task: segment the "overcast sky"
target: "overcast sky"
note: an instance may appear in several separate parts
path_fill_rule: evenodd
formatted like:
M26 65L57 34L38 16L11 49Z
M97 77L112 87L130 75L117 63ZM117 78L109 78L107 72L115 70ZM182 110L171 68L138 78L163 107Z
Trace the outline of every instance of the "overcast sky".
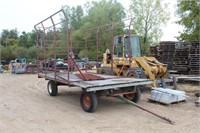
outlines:
M87 1L93 1L91 0L0 0L0 31L1 33L3 29L8 29L10 30L16 28L20 32L24 31L29 32L30 32L34 29L34 25L57 11L61 9L62 5L67 5L72 6L83 5ZM172 22L175 20L174 15L175 8L174 5L176 0L167 0L170 2L170 6L169 10L172 11L171 15L171 19L167 24L167 26L163 28L163 36L160 41L172 41L177 40L173 37L178 35L178 31L181 31L182 27ZM130 0L117 0L122 3L124 7L128 8L128 6L130 2Z

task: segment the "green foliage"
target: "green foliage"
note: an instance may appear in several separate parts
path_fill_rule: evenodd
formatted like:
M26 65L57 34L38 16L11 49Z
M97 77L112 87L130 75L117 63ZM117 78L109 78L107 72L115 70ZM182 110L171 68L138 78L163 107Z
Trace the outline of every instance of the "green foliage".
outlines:
M110 40L110 36L109 29L110 29L112 25L107 25L106 27L98 27L107 24L111 24L111 22L117 22L119 21L118 27L121 27L116 31L114 31L114 35L123 33L123 28L124 24L121 20L125 17L124 9L121 3L117 2L117 0L100 0L96 2L87 2L85 6L86 14L84 15L82 7L79 6L70 8L69 6L65 6L65 11L70 21L69 22L68 27L69 31L73 33L72 35L73 41L73 47L78 47L81 49L74 49L73 52L75 56L79 56L80 58L89 57L89 59L96 59L96 33L98 29L99 28L99 32L98 36L99 40L99 45L104 46L103 48L99 47L99 54L98 52L99 58L102 58L103 54L107 48L110 48L110 44L112 43ZM82 43L75 43L75 41L82 41ZM88 50L81 50L85 48L86 46Z
M11 29L13 30L8 31L10 30L3 30L1 34L1 45L4 46L8 47L9 46L14 45L18 43L18 33L17 29Z
M4 60L8 60L15 59L15 57L13 53L12 49L11 49L8 47L2 47L1 50L1 59Z
M79 58L84 58L88 55L88 51L86 50L81 50L78 55Z
M80 6L75 7L77 8L73 7L72 7L71 22L71 26L73 30L75 30L79 29L82 25L83 11L82 7Z
M200 33L199 35L200 27L200 1L196 0L178 0L178 5L177 3L178 9L177 14L179 15L180 19L177 23L184 26L185 29L184 30L178 38L179 40L184 41L199 41Z
M36 52L35 43L36 35L34 31L33 31L30 33L22 32L22 33L18 38L18 33L17 29L14 29L10 30L4 30L2 31L0 41L1 39L1 56L2 60L12 60L18 57L22 57L24 58L31 59L36 58Z
M136 33L137 34L142 36L141 46L143 51L147 51L148 48L149 50L149 45L153 43L154 42L158 42L162 34L161 29L162 26L164 26L169 18L169 13L167 9L167 5L166 4L164 8L163 5L162 7L161 0L131 0L130 11L134 19L133 24L133 28Z
M35 32L34 34L34 30L32 33L27 33L23 31L22 34L21 36L20 34L19 41L19 46L22 46L28 48L34 45L35 43L35 41L34 41L36 37Z

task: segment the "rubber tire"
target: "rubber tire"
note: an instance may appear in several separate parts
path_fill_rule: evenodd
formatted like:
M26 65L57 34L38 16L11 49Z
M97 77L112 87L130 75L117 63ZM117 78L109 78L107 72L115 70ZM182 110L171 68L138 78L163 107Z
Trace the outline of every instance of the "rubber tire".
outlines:
M58 92L58 88L56 83L53 81L51 80L48 82L48 84L47 84L47 89L50 96L56 96ZM51 88L50 87L51 87ZM51 89L51 90L50 90Z
M81 106L84 111L87 112L91 113L94 112L97 106L97 97L95 93L93 92L88 92L84 91L81 93L80 102ZM88 96L90 100L90 104L91 103L89 107L86 107L84 104L83 100L85 96Z
M135 78L147 79L147 77L143 70L139 69L141 68L135 67L133 68L131 68L127 71L126 76L129 77L129 74L132 73L135 75Z
M130 100L127 96L127 94L123 95L125 98L136 103L140 101L141 97L141 91L139 86L136 87L136 92L133 98L131 99Z

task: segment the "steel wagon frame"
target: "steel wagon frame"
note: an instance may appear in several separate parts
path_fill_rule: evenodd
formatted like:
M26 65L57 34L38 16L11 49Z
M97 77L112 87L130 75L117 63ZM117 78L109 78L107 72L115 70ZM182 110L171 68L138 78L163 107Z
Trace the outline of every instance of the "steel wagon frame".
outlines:
M88 72L87 67L85 71L80 70L73 57L73 51L77 50L75 47L77 41L72 41L73 37L71 29L68 27L69 23L68 18L63 9L62 9L40 22L34 26L36 32L37 38L36 40L37 44L37 56L38 78L44 78L49 81L47 85L48 92L50 96L56 96L58 91L58 86L62 85L66 85L70 87L75 86L82 88L82 93L80 97L80 102L82 107L84 111L88 112L92 112L96 109L98 102L97 97L105 95L108 96L116 96L123 95L127 98L135 102L139 101L141 93L140 90L140 86L146 85L152 83L152 81L148 79L139 79L133 78L121 77L114 75L107 75L97 74L99 65L97 67L97 71ZM89 46L85 46L92 42L96 50L96 59L97 65L98 63L98 50L100 46L99 41L99 36L101 27L98 27L96 32L92 33L94 40L87 40L88 36L88 31L83 36L83 43L85 45L81 48L86 48ZM67 69L63 70L62 67L57 67L58 57L67 58L67 61L62 61L69 65L68 66ZM112 46L113 32L113 25L112 28L108 29L110 33L110 42ZM54 62L52 66L50 66L50 62ZM80 47L77 48L80 49ZM76 71L73 70L76 69Z

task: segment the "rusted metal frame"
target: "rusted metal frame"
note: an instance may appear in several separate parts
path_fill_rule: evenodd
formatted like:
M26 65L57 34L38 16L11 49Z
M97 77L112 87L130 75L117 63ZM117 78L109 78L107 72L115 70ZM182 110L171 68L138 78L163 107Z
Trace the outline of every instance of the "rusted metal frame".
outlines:
M68 33L69 35L68 31L69 33L68 28L68 19L67 21L67 26L65 31L66 35L66 43L67 55L67 59L69 62L69 58L71 57L69 57L70 49L69 42L69 38ZM69 71L69 63L68 65L67 78L69 84L70 80L68 79L70 79L69 74L70 76Z
M37 29L37 25L41 24L43 22L51 18L55 15L59 13L59 12L63 12L64 13L63 9L60 10L48 17L37 24L35 26Z
M64 9L61 9L60 12L62 12L65 18L66 25L65 30L66 38L65 42L66 40L66 44L67 58L67 62L69 65L69 61L70 55L69 56L70 50L69 36L68 25L68 20L69 22L68 17L65 13ZM67 77L67 81L69 84L70 80L69 73L69 68L68 66Z
M112 97L120 96L122 95L129 94L133 94L137 92L132 92L134 91L130 92L126 92L113 94Z
M125 64L125 62L120 70L120 73L119 71L118 75L119 77L122 72L124 68Z
M109 28L107 27L110 27L110 24L104 24L106 25L102 25L94 28L90 28L90 29L86 31L89 31L97 28L102 29L103 29L104 26L107 32L108 30L109 32ZM121 20L123 21L126 21L131 19L129 18L125 19ZM113 24L116 24L114 23L116 22L112 21ZM104 29L103 31L105 31ZM95 34L95 33L94 32L94 34Z
M65 18L66 22L65 32L66 36L66 40L64 41L66 41L66 45L67 57L68 61L69 61L70 55L69 56L70 50L69 37L68 24L68 17L65 13L63 8L62 11L62 12ZM69 67L68 65L67 78L68 85L70 81L70 77L69 74L70 76L69 71Z
M128 32L129 36L129 66L131 66L131 62L132 52L133 47L132 49L131 45L131 37L130 39L131 35L131 31L130 33L131 29L131 27L133 19L131 18L130 22L128 28L129 26L129 34Z
M88 51L87 43L87 38L86 40L87 34L87 30L84 35L84 46L86 51ZM85 57L85 72L87 73L88 65L87 67L88 61L88 60L86 60L87 59L88 59L88 53L90 52L87 52L87 55L86 54ZM86 57L87 56L87 58Z
M40 46L39 45L40 41L45 42L44 39L45 41L45 34L44 36L45 33L45 29L42 22L40 23L38 24L41 24L43 27L43 35L41 38L40 36L40 32L39 34L40 29L37 29L37 26L34 26L34 27L36 31L36 35L37 39L36 43L37 41L37 67L39 71L40 59L39 60L40 51L39 53ZM43 45L42 43L41 49L43 49ZM43 54L44 59L45 58L45 54ZM46 75L46 71L45 72L45 77ZM44 66L46 67L46 65ZM46 68L44 69L46 70Z
M85 81L87 80L79 68L76 64L73 58L72 57L71 53L69 54L68 54L74 65L74 67L75 65L77 69Z
M98 73L99 63L98 58L99 44L99 29L98 27L96 34L96 73Z
M113 41L113 37L114 39L113 34L113 24L111 21L110 26L112 28L109 29L110 33L110 40L111 54L111 70L113 73L113 56L114 50L113 45L114 47Z
M69 52L73 52L72 49L73 49L72 44L73 46L73 40L72 36L73 38L72 31L71 29L70 32L70 46L69 47L71 51Z
M47 68L46 64L46 60L47 56L46 51L47 53L46 48L43 48L43 46L46 46L46 35L45 31L46 33L45 28L43 22L41 22L41 23L43 30L42 43L42 47L45 51L44 55L45 67L45 78L47 73L47 69L46 66Z
M55 81L57 77L56 76L56 29L55 24L53 20L52 15L50 18L53 25L54 34L53 35L53 43L52 41L53 45L54 57L54 70L55 76L54 74Z
M175 124L175 122L167 118L157 114L144 108L137 104L127 99L122 96L118 96L118 98L124 101L137 107L140 109L149 113L162 119L170 123L171 124Z
M67 20L64 20L62 21L54 24L57 25L62 24L62 23L66 21ZM49 29L53 28L53 26L48 26L50 27L45 27L46 30ZM37 27L40 28L42 27Z
M36 40L37 54L37 65L38 75L39 77L39 71L40 69L39 70L40 65L39 56L39 48L38 43L39 37L37 32L38 32L36 28L34 27L36 31Z

